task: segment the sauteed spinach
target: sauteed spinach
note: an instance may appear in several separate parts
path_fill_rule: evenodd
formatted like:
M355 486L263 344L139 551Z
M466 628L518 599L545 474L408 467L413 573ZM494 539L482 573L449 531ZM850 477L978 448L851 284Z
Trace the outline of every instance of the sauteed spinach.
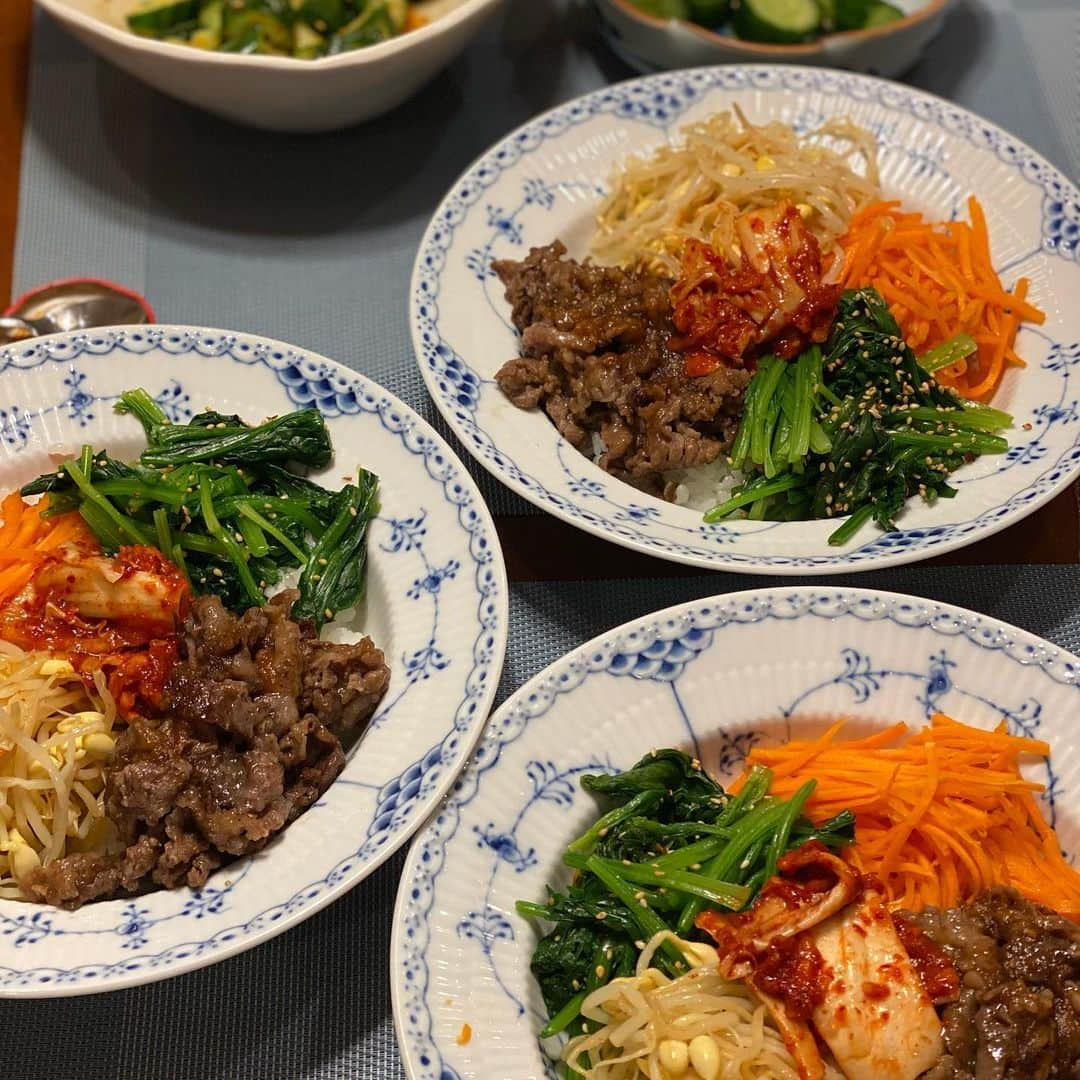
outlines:
M928 503L957 494L947 479L960 466L981 455L1005 453L1009 443L998 433L1012 424L1009 414L967 401L935 381L932 371L975 349L975 342L962 337L917 360L880 295L872 287L844 292L840 300L836 322L823 350L813 346L790 363L769 355L761 359L746 392L744 413L730 456L731 464L749 476L724 503L706 512L705 521L713 523L740 511L752 519L787 520L847 518L829 538L833 545L845 544L871 517L882 529L891 529L907 500L918 494Z
M49 494L49 514L77 509L108 553L132 544L154 545L185 572L195 592L216 594L234 611L265 603L268 589L299 568L299 594L292 616L309 618L320 627L342 609L354 606L365 594L367 526L378 512L378 476L359 468L356 481L332 492L286 469L285 464L320 467L329 463L334 452L325 422L317 409L298 410L253 426L237 417L207 409L184 424L172 424L145 389L125 391L115 407L140 419L148 444L137 463L128 464L86 445L79 456L22 487L23 496Z
M695 936L694 919L707 904L738 911L753 899L784 853L813 839L838 849L854 838L854 816L846 811L816 827L801 811L814 786L811 781L788 802L768 796L772 773L761 766L752 770L737 795L730 795L703 770L698 762L677 748L651 751L625 773L585 775L581 784L610 807L563 852L563 863L577 872L563 892L549 888L546 902L518 901L518 914L555 925L537 944L531 965L551 1017L540 1037L581 1031L580 1006L590 991L616 977L633 973L639 949L656 934L667 929L684 938ZM686 968L681 951L670 940L659 948L654 962L673 976Z

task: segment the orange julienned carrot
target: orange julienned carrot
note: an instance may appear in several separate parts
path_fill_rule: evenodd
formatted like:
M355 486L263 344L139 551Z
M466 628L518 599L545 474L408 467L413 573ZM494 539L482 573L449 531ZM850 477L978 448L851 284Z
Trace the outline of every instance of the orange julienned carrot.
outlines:
M994 394L1007 368L1024 364L1013 346L1021 322L1043 323L1045 313L1027 300L1028 280L1020 277L1011 290L1004 288L993 267L985 215L977 199L972 195L967 202L970 221L926 222L920 213L900 211L897 200L874 202L854 215L840 243L845 252L839 278L846 287L873 286L883 295L911 348L923 352L962 333L972 336L978 347L975 353L936 373L937 379L969 399L986 401Z
M1010 734L1003 725L992 731L974 728L938 713L927 727L913 734L901 723L863 739L841 740L839 722L815 739L752 750L746 765L765 765L774 771L770 794L789 799L808 778L818 782L805 810L818 821L850 808L856 819L855 843L846 856L862 871L880 877L892 907L952 906L967 901L993 884L1003 884L1080 922L1080 873L1062 857L1056 835L1041 815L1035 798L1044 787L1021 774L1021 760L1049 757L1047 742Z

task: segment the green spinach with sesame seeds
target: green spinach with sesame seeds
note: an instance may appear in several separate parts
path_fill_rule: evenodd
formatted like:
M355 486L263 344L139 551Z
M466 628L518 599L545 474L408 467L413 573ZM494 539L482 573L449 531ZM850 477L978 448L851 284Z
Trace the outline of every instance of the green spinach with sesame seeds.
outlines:
M184 424L173 424L144 389L121 393L116 410L137 417L148 442L137 463L124 463L86 445L78 457L22 486L23 496L49 494L49 514L77 509L108 554L130 544L154 545L184 572L195 592L217 595L236 613L265 603L269 592L289 574L299 571L298 594L293 617L310 619L319 629L339 611L355 606L365 596L367 528L378 512L378 476L361 468L355 479L335 493L289 470L288 466L326 466L334 451L325 421L317 409L303 409L250 426L237 416L206 409Z
M919 360L903 340L898 325L877 290L865 288L845 292L839 301L837 317L824 348L811 347L790 363L769 355L761 359L746 392L743 417L731 451L731 464L746 475L728 500L704 513L705 522L713 523L738 514L757 520L845 519L829 538L831 545L846 544L871 518L881 529L890 530L910 497L919 496L929 503L957 494L948 479L956 469L981 455L1004 453L1009 443L998 433L1012 424L1009 414L964 400L934 380L931 370L962 355L975 344L963 336L938 355Z
M813 839L837 849L854 839L854 817L847 811L817 826L801 813L814 785L811 781L789 801L770 797L771 771L757 766L751 770L737 794L729 794L693 758L677 748L653 750L630 769L613 774L584 774L581 786L607 803L607 809L565 849L562 861L575 875L561 891L549 887L544 902L518 901L517 914L552 926L534 949L531 966L550 1016L541 1038L582 1031L581 1005L589 992L619 976L633 974L637 955L654 935L667 930L686 940L705 939L694 926L694 919L706 905L739 911L751 902L784 853ZM682 949L670 938L658 948L653 963L673 977L687 969Z

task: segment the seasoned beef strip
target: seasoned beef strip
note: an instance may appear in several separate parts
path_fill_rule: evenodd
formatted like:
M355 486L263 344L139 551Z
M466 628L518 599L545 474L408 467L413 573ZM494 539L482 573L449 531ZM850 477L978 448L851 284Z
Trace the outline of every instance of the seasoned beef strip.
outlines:
M126 848L112 856L72 854L32 872L23 887L34 899L72 908L90 899L135 891L150 882L164 887L204 885L210 872L232 857L255 851L317 800L344 766L345 757L338 734L362 726L372 715L390 680L383 655L368 638L349 646L316 640L310 625L295 623L288 614L297 594L288 591L238 617L228 612L216 596L195 598L183 628L179 659L165 687L163 718L134 718L119 736L115 753L106 771L105 810Z
M566 248L559 242L533 249L523 261L497 261L492 266L504 284L515 327L520 331L522 356L503 365L495 380L514 404L527 410L541 405L561 433L579 450L593 458L594 435L603 443L598 463L606 470L645 489L661 494L666 471L712 462L733 440L749 372L725 366L704 377L689 377L684 373L685 357L668 346L675 332L669 295L670 283L654 275L565 258Z
M994 887L964 906L943 910L929 908L916 915L905 915L950 956L961 977L960 998L945 1008L943 1018L947 1052L942 1061L923 1076L923 1080L1080 1080L1080 926L1004 887Z
M309 639L302 641L303 659L298 705L302 713L315 715L326 726L338 732L355 729L369 719L386 689L388 674L382 652L375 647L369 637L355 644L339 644Z

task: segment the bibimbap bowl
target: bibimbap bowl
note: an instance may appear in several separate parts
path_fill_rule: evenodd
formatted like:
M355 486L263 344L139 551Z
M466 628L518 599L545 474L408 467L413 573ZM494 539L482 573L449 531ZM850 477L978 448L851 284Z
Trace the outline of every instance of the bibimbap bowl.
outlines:
M748 754L796 740L814 740L843 718L843 738L862 738L902 721L917 732L938 712L983 731L1003 724L1010 734L1048 742L1049 759L1027 758L1024 775L1046 786L1036 805L1074 867L1080 846L1080 756L1071 733L1080 682L1080 661L1022 629L949 605L877 590L794 587L734 593L691 602L639 618L576 648L526 683L495 712L465 772L410 850L399 889L391 949L392 992L398 1041L409 1080L494 1080L505 1077L555 1077L559 1040L537 1039L550 1016L530 966L537 943L552 925L516 910L519 900L538 907L548 902L548 889L566 893L575 873L563 860L568 847L618 802L584 789L581 777L621 773L662 748L677 748L725 786L743 770ZM605 924L582 916L582 923L601 932ZM640 895L655 898L656 875Z
M1070 380L1080 356L1080 316L1067 301L1079 286L1080 193L1063 175L1024 144L987 121L928 94L868 76L789 66L727 66L651 76L594 92L544 114L503 139L461 176L435 214L418 251L412 282L411 319L416 358L436 404L468 450L501 481L545 511L588 531L644 553L704 567L759 573L833 573L909 562L962 547L1019 521L1068 486L1080 470L1080 434L1072 419ZM980 458L952 474L957 496L929 504L912 497L888 533L867 525L844 545L828 543L838 520L702 520L702 512L646 493L605 471L562 436L541 408L517 408L495 380L502 366L523 353L494 260L524 260L530 249L561 239L576 260L586 256L613 167L635 153L646 154L674 139L681 126L737 106L752 124L778 120L802 134L832 119L849 119L872 133L877 143L882 195L939 222L965 215L968 194L976 196L985 211L994 268L1004 284L1030 279L1029 299L1046 313L1042 325L1022 324L1015 345L1027 366L1010 368L991 403L1012 415L1007 452Z
M6 405L0 413L0 484L7 493L90 445L121 460L136 459L147 443L135 418L113 410L121 392L140 385L176 429L211 404L253 422L317 408L332 438L334 457L310 479L335 490L360 464L379 475L379 511L369 527L366 544L366 591L356 609L328 622L322 638L349 642L366 633L382 648L391 676L374 714L348 750L343 769L314 802L259 850L219 866L202 888L161 888L92 901L73 911L22 900L0 899L0 997L67 996L149 983L216 962L266 940L311 915L366 877L413 833L452 783L482 729L497 687L506 643L508 599L503 561L490 516L473 482L443 440L413 411L362 376L316 354L253 335L193 327L155 326L56 334L0 349L0 385Z

